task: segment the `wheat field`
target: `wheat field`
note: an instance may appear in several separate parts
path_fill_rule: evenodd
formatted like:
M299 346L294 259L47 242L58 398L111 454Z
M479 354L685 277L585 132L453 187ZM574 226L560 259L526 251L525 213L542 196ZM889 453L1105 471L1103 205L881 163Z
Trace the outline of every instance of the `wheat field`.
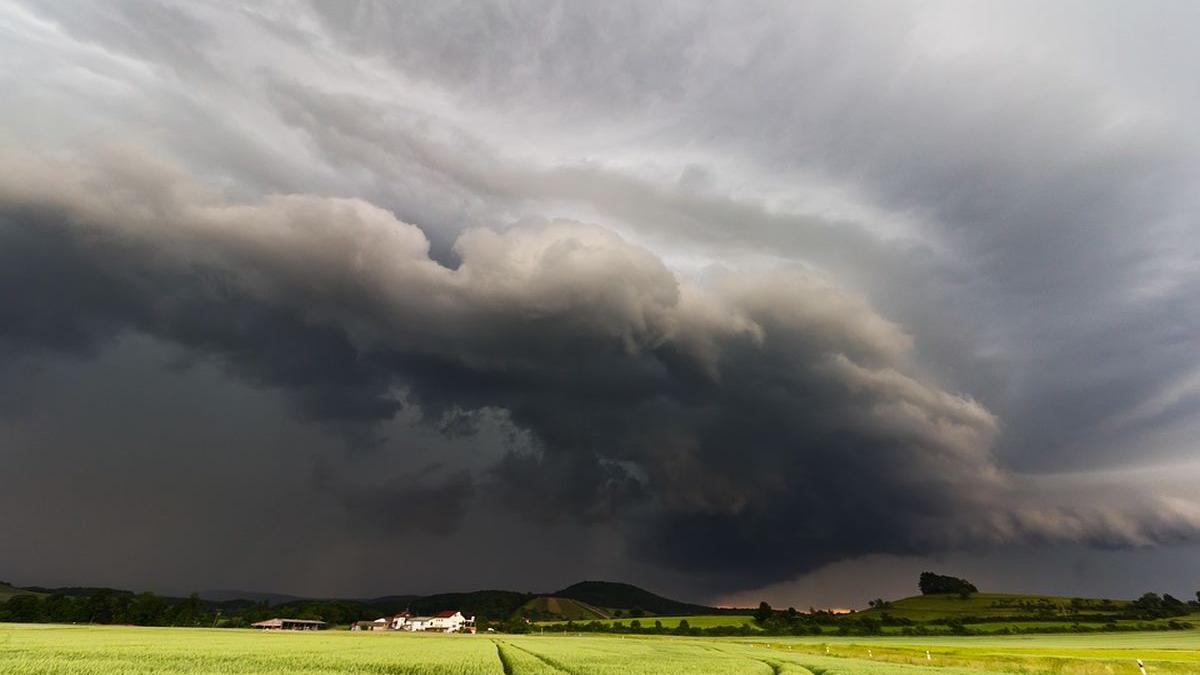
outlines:
M973 673L1084 675L1138 674L1135 658L1145 658L1149 673L1200 674L1200 632L1152 634L939 639L926 644L896 638L831 640L807 639L700 639L667 637L460 635L330 632L255 632L247 630L0 624L0 673L7 675L93 675L177 673L187 675L328 675L344 673L372 673L402 675L544 675L562 673L577 675L708 675L744 673L766 675L966 675Z

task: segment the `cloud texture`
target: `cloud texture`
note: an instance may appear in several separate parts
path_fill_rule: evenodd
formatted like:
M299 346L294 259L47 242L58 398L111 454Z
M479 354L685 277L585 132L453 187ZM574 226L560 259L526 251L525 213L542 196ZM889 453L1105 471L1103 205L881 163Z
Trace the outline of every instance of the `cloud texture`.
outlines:
M1096 468L1136 466L1141 443L1161 462L1186 460L1197 400L1192 371L1196 147L1172 118L1194 91L1137 89L1118 70L1101 72L1087 33L1064 32L1058 47L1032 48L1036 11L1019 6L998 20L986 6L727 5L680 7L507 4L240 6L128 2L105 8L13 3L0 16L11 106L0 115L0 348L15 383L24 364L98 359L134 335L177 349L178 368L198 360L216 365L227 379L278 395L305 428L344 447L313 441L311 490L380 538L417 531L454 541L480 512L501 507L530 527L617 538L624 557L724 590L756 588L855 557L1071 544L1115 548L1191 543L1200 533L1200 508L1184 486ZM429 428L476 449L443 457L408 449Z

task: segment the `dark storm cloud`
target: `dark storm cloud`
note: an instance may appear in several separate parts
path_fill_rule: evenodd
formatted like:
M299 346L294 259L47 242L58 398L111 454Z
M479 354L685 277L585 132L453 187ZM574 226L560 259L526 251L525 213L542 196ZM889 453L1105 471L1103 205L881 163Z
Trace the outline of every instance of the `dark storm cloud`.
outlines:
M732 586L781 579L851 554L914 553L999 542L1065 538L1107 545L1153 544L1191 537L1200 522L1188 509L1153 510L1143 501L1129 504L1133 516L1048 503L1018 508L1008 502L1022 487L998 467L991 453L998 422L975 401L922 382L909 374L913 340L864 301L797 267L750 273L714 268L694 282L677 278L655 255L600 227L568 221L529 221L500 232L476 228L458 237L454 270L431 260L423 232L364 202L297 195L267 197L257 203L231 203L197 186L174 168L129 149L60 164L23 156L8 164L0 190L9 298L32 288L40 302L10 307L3 334L11 344L78 352L123 330L142 332L218 358L234 376L290 394L300 415L318 422L367 430L397 414L402 396L436 425L476 411L502 410L533 442L511 452L489 473L509 505L536 520L627 521L635 552L654 561L722 577ZM386 484L344 492L346 505L372 518L403 523L410 512L436 532L452 528L475 484L470 474L458 471L435 485ZM439 509L414 508L435 498L445 500ZM122 168L95 173L87 166Z
M1170 15L1111 7L1096 13L1067 4L1051 9L1014 4L1005 12L977 3L932 3L920 10L809 3L717 3L702 14L664 7L551 11L530 2L481 9L453 3L432 8L363 1L349 11L317 9L347 49L388 57L399 71L432 79L467 98L496 102L538 121L564 107L580 119L579 128L664 149L702 145L762 168L846 187L890 214L914 214L923 223L917 245L856 235L856 223L826 225L811 217L769 217L750 208L733 215L722 199L685 203L665 190L630 184L615 189L613 177L595 169L537 177L517 193L571 195L646 229L779 250L837 271L840 280L857 284L936 354L935 360L1007 419L1003 451L1023 467L1074 466L1083 460L1121 461L1125 446L1152 440L1107 424L1170 385L1180 369L1195 371L1189 335L1196 330L1195 220L1198 140L1185 113L1196 103L1195 87L1179 68L1196 57L1186 38L1158 23ZM948 261L922 250L925 239L955 251ZM1124 65L1113 63L1113 43L1124 45ZM348 110L326 132L355 118ZM1086 14L1087 30L1069 25Z
M506 3L184 4L141 2L16 4L0 11L0 83L6 90L0 199L0 349L11 358L95 358L134 333L221 368L234 380L281 394L296 417L349 440L357 452L318 460L312 489L353 514L361 527L408 535L459 532L497 501L539 528L615 529L631 554L712 580L705 588L754 588L845 558L1065 542L1102 547L1153 546L1194 540L1200 516L1185 486L1131 472L1094 473L1096 467L1188 458L1197 424L1196 140L1187 112L1200 100L1184 64L1195 49L1177 38L1131 45L1123 27L1157 21L1110 6L1081 28L1070 6L931 3L868 8L838 3L708 3L701 5ZM395 420L410 415L450 439L481 439L478 457L426 464ZM383 453L400 457L380 475L345 467Z

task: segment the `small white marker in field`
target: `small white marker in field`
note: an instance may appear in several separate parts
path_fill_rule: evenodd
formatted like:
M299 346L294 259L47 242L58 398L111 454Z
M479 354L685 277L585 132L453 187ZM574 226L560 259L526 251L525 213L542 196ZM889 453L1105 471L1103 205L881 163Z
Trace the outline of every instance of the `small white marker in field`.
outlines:
M1141 675L1146 675L1146 670L1143 662L1140 658L1136 660L1138 666L1141 673Z
M873 658L873 651L870 649L868 649L868 656L869 658Z
M927 661L931 660L931 655L929 650L926 650L925 653Z

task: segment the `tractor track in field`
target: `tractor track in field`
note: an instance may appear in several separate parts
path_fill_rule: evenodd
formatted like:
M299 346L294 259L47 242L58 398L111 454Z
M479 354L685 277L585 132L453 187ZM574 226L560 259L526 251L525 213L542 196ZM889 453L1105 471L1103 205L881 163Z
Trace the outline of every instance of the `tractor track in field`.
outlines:
M504 642L493 640L496 645L498 654L503 668L506 675L516 675L511 662L504 652L505 647L521 652L535 659L557 671L569 675L577 675L577 673L560 662L515 644L508 642Z
M745 654L741 652L730 650L726 648L706 645L702 645L705 649L729 655L736 656L761 663L771 668L773 675L785 675L785 673L790 673L790 675L801 675L792 671L785 670L785 666L789 666L798 668L810 675L823 675L824 671L815 669L808 665L793 661L774 661L764 658Z
M782 666L777 662L773 662L762 659L753 658L751 659L764 664L771 668L773 675L782 675Z
M516 645L511 645L512 647L529 655L554 669L569 675L577 675L577 673L560 662L520 646Z
M504 675L515 675L515 673L511 663L505 654L501 645L498 641L492 640L497 652L497 657L501 664Z

